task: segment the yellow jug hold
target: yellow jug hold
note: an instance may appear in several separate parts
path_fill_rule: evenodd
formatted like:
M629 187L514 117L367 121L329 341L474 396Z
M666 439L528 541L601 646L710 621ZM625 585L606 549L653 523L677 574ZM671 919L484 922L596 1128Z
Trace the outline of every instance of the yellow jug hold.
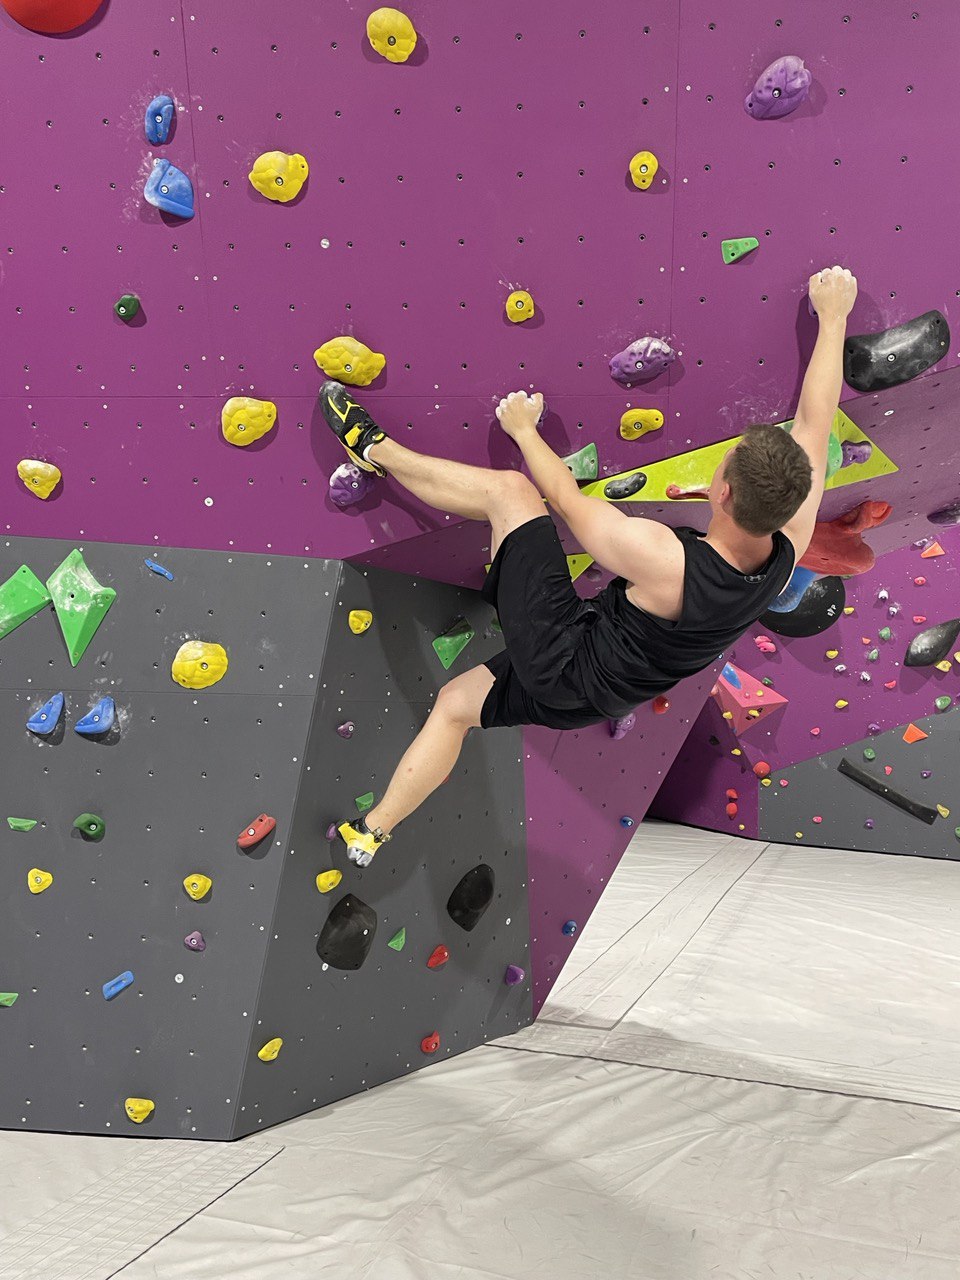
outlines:
M34 459L22 459L17 466L17 472L19 477L29 491L42 499L47 499L60 481L63 473L53 464Z
M328 377L349 385L368 386L382 372L387 358L381 353L375 352L357 339L348 335L340 335L330 339L314 352L314 358L317 365Z
M382 7L372 12L367 18L366 31L369 42L375 51L386 59L394 63L401 63L407 60L415 49L417 41L417 33L409 17L401 11L388 7Z
M224 648L218 643L195 640L182 644L173 661L171 671L172 678L183 687L196 690L206 688L218 682L226 673L228 666L228 657Z
M279 150L260 154L247 177L256 190L272 201L285 203L295 198L300 192L309 175L309 167L305 158L299 153L290 154Z
M276 421L277 408L275 403L245 396L235 396L226 401L221 411L221 427L224 438L233 445L244 447L259 439L272 429Z

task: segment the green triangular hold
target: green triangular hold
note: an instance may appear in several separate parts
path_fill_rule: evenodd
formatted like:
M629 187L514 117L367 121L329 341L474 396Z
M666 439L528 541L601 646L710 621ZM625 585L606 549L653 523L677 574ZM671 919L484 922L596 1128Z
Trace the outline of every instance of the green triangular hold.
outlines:
M722 253L724 262L728 264L733 262L759 247L759 241L753 237L731 239L722 241Z
M578 451L561 459L577 480L597 480L599 473L598 456L596 444L589 444Z
M391 948L399 952L404 948L406 937L405 928L401 928L387 944Z
M7 816L7 823L11 830L26 832L32 830L37 824L37 820L19 818Z
M114 589L102 586L92 575L79 550L74 549L48 579L46 584L53 600L72 666L76 666L92 639L117 595Z
M7 1007L12 1006L18 998L18 993L0 992L0 1006Z
M466 618L461 616L440 636L433 641L433 647L444 668L449 669L458 656L474 636L474 632Z
M51 596L41 581L28 566L23 565L0 586L0 638L4 637L30 618L51 602Z
M360 814L368 810L372 807L374 799L374 792L369 792L355 799L355 803Z

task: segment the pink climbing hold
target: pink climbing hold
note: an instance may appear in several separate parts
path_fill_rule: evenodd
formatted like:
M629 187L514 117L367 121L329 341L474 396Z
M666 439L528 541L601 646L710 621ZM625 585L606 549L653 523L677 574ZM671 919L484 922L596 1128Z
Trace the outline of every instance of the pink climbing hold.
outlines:
M755 637L755 645L761 653L770 654L777 652L777 646L769 637L765 635Z

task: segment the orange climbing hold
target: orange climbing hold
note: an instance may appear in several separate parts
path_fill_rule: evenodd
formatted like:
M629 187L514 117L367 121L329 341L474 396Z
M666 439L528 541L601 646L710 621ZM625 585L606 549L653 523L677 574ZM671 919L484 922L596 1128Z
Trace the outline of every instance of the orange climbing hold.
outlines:
M939 556L944 554L944 550L938 542L934 542L921 551L921 558L930 558Z
M658 695L653 701L653 708L654 714L664 714L669 708L670 704L668 699L662 695Z
M757 777L762 779L768 777L771 771L770 765L764 761L758 761L752 769Z
M920 741L927 738L929 735L911 722L903 733L903 741L910 744Z

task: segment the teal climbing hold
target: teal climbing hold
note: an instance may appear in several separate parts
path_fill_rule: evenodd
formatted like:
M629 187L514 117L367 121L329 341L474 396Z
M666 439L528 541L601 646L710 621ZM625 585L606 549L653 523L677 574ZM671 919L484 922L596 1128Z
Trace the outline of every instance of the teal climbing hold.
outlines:
M388 941L387 946L397 951L402 951L405 945L406 938L405 927L403 927Z
M475 633L466 618L461 616L441 635L432 642L434 649L444 668L448 670L459 655L467 645L474 637Z
M722 254L724 263L729 264L744 256L759 247L759 241L753 237L745 237L725 240L721 241Z
M7 821L8 825L12 830L24 832L28 832L37 826L37 820L12 817L8 816Z
M596 444L592 443L573 453L566 456L561 459L576 480L596 480L599 475L598 453Z
M23 565L0 586L0 638L4 637L37 613L52 600L50 594L43 584L28 566Z
M92 575L79 550L74 549L48 579L46 585L54 604L72 665L76 666L92 639L117 595L114 589L102 586Z

